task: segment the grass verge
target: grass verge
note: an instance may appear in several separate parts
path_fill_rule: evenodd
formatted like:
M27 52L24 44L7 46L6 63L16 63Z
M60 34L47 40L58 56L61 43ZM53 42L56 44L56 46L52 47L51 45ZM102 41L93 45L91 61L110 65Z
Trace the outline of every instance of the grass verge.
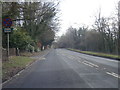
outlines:
M46 50L38 52L36 52L30 53L32 52L26 52L20 53L20 56L30 57L34 56L38 56L39 55L44 54L45 51L48 51Z
M29 57L21 56L13 56L11 57L10 57L9 61L6 61L2 62L2 80L3 82L9 79L16 74L21 70L23 69L28 65L35 61L36 60Z
M103 53L94 52L88 51L82 51L75 49L68 48L68 50L74 51L85 54L96 56L108 58L119 60L120 60L120 56L116 55L109 54Z

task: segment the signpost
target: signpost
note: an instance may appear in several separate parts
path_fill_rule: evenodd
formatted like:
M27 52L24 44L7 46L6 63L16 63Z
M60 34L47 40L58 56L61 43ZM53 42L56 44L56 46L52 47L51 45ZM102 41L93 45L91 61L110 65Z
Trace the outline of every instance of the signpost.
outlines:
M3 28L4 33L8 33L12 32L13 28Z
M11 30L14 28L11 28L12 24L12 19L8 18L10 17L6 17L3 19L2 26L3 24L3 29L4 33L7 33L7 54L9 60L9 33L13 31Z

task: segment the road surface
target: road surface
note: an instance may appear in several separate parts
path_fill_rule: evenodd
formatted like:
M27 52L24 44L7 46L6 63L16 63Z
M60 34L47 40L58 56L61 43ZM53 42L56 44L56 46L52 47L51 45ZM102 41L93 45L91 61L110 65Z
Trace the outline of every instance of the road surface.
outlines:
M99 57L87 55L75 52L64 49L51 49L48 54L43 57L39 57L37 61L23 71L21 72L9 81L3 85L3 88L118 88L118 78L120 78L120 77L118 74L118 61L110 59Z

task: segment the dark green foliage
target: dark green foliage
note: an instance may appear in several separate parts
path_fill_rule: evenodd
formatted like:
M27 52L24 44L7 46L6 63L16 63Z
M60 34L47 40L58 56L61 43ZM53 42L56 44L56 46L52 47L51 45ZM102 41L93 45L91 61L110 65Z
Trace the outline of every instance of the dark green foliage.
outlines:
M35 47L36 49L37 45L38 40L39 41L43 44L41 45L50 45L52 42L54 40L56 23L54 22L54 18L57 12L57 8L54 3L55 2L6 2L2 4L3 6L2 14L4 18L4 16L10 16L8 17L12 18L14 26L12 27L15 28L17 27L17 30L13 30L15 31L10 35L10 47L18 48L23 49L29 44ZM3 33L3 47L7 48L6 47L7 43L6 44L7 40L6 34ZM31 40L34 40L33 43L31 43Z
M25 48L29 45L27 44L32 44L33 42L33 41L29 35L28 36L27 32L23 32L21 29L21 28L16 29L18 30L14 30L14 31L10 36L10 47L14 48L27 49Z

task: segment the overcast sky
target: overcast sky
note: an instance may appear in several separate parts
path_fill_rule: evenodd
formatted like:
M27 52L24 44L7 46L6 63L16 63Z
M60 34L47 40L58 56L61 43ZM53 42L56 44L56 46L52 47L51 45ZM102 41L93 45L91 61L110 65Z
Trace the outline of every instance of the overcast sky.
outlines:
M78 28L81 25L85 24L86 25L90 25L88 26L92 25L95 19L95 16L99 14L98 13L100 10L101 7L101 12L102 16L108 17L114 15L115 13L116 7L117 9L117 4L119 0L61 0L59 8L60 9L60 13L59 14L61 27L59 33L57 35L61 36L64 32L65 34L66 29L71 26Z

